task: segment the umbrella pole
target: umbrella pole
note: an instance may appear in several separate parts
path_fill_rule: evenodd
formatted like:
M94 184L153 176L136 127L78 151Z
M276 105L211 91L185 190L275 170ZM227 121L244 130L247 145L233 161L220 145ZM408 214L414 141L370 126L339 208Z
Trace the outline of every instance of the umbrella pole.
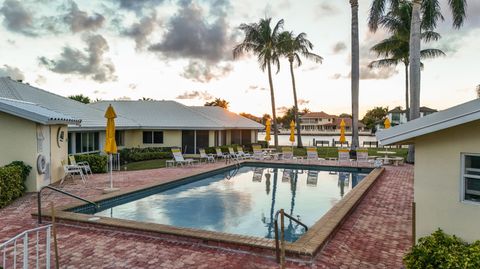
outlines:
M110 169L110 188L113 189L113 185L112 172L113 168L112 170L112 154L109 155Z

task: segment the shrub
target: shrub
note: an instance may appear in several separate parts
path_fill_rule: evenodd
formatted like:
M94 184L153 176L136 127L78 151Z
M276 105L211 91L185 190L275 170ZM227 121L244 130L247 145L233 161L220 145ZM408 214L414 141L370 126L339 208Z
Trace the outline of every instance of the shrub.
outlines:
M79 155L75 155L75 158L76 162L80 162L84 161L88 162L93 173L103 173L107 172L107 167L108 157L107 155L93 154L83 154Z
M480 268L480 241L477 241L472 244L467 243L454 235L453 236L446 234L439 228L437 231L430 235L419 239L418 243L403 258L406 268L442 268L446 269L455 268Z
M123 163L141 161L145 160L160 159L170 158L172 157L171 153L171 149L168 147L161 148L159 147L151 147L149 148L128 148L119 150L121 161Z
M0 167L0 208L1 208L9 204L17 198L22 196L26 189L25 188L24 181L28 175L28 174L24 177L25 170L19 165L11 164L4 167ZM25 166L26 168L30 166Z
M20 168L21 170L22 184L25 190L26 190L26 185L25 185L27 178L29 175L32 169L32 167L31 166L26 164L22 161L13 161L13 162L7 165L6 166L6 167L10 167L15 166Z

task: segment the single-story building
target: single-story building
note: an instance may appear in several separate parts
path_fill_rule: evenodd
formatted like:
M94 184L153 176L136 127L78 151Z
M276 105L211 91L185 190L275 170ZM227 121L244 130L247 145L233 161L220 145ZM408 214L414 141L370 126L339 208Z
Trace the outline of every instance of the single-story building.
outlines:
M382 145L401 144L415 144L414 191L414 199L416 206L416 222L415 230L417 239L430 234L439 228L450 234L454 234L470 242L480 239L480 230L478 226L480 218L480 98L472 101L384 130L377 131L376 136Z
M22 161L33 168L26 182L27 191L37 191L42 187L57 181L63 177L64 173L62 163L67 161L67 134L68 130L67 125L77 125L81 123L81 119L76 119L48 109L33 103L11 99L4 98L0 98L0 166L6 165L14 161Z

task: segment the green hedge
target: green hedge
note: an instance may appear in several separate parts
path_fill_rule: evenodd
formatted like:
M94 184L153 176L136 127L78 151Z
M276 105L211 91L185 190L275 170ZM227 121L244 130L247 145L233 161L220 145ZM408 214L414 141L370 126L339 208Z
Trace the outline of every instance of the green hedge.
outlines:
M107 155L93 154L82 154L78 155L75 155L75 158L76 162L81 162L85 161L88 162L93 173L105 173L107 169L107 165L108 157Z
M419 239L418 243L412 248L410 252L405 255L403 260L406 268L441 268L445 269L462 268L467 269L480 268L480 241L469 244L457 237L446 234L440 229L431 235Z
M121 161L123 163L127 163L147 160L160 159L172 158L171 148L167 147L151 147L149 148L128 148L119 150Z
M8 165L0 168L0 208L6 206L19 197L23 195L26 189L25 184L27 178L31 170L31 166L27 165L19 161L15 161Z

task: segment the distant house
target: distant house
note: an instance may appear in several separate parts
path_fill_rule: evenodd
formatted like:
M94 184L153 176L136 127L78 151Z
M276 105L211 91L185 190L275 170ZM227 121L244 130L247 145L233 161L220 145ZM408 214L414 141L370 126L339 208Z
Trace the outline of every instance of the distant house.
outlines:
M454 234L468 241L480 240L480 230L478 226L480 218L480 98L385 130L377 131L376 136L382 145L399 144L415 144L414 193L414 200L416 204L416 238L428 235L439 228L450 234Z
M387 117L391 123L392 126L403 124L407 122L407 116L408 110L404 110L400 107L395 107L395 108L387 112ZM420 108L420 117L423 117L429 115L438 111L438 110L433 109L423 106L421 107ZM375 129L377 130L384 129L384 119L375 123Z
M343 119L346 125L346 131L349 132L351 131L352 119L348 117L344 118L340 118L341 117L335 115L331 115L322 111L320 112L310 112L305 114L300 117L301 121L300 122L301 129L306 132L338 132L340 129L340 124ZM366 131L365 125L359 121L359 131Z

